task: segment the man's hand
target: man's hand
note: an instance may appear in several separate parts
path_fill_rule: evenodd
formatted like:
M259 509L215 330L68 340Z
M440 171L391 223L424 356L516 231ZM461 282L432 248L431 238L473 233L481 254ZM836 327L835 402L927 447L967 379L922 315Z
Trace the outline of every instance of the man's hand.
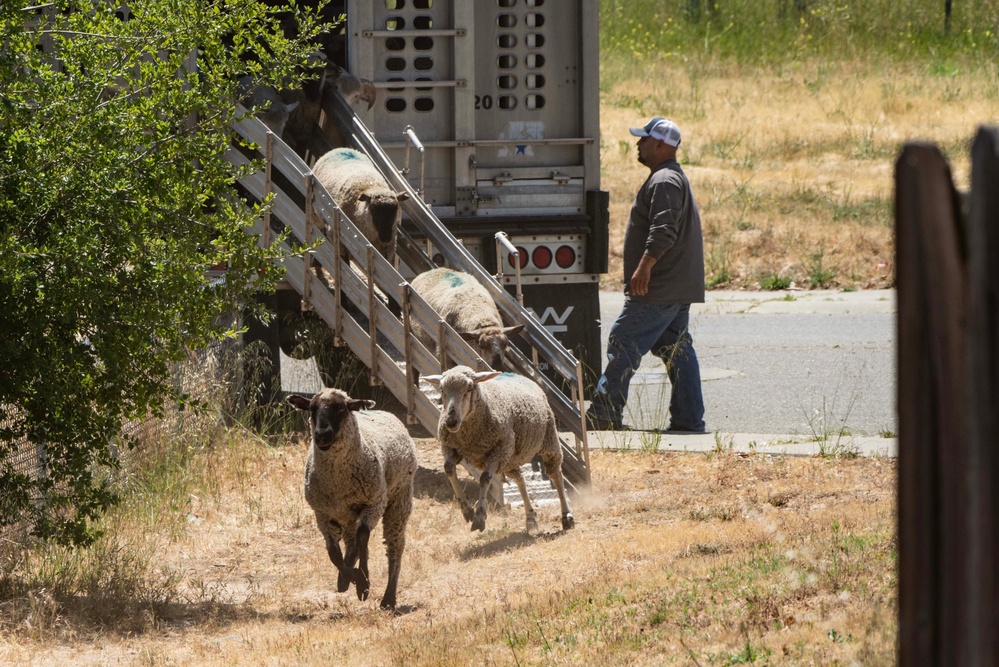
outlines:
M656 263L656 259L646 253L642 257L630 281L630 293L637 296L645 295L648 291L649 284L652 266Z

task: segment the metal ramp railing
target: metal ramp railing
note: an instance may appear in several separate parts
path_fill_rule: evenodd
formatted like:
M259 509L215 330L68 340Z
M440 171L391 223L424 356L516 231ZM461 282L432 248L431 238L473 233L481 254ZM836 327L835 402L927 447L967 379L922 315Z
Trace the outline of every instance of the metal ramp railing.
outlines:
M302 296L303 309L312 310L331 327L337 344L346 344L370 371L371 384L385 386L405 408L410 422L421 424L429 433L436 433L440 409L413 381L413 369L422 376L442 372L449 360L475 368L487 368L485 362L410 286L393 265L377 252L339 207L301 158L257 119L247 118L232 126L242 141L235 141L226 156L236 166L250 166L251 160L264 159L266 167L239 180L244 191L259 202L273 195L272 209L247 232L259 235L262 243L269 243L275 228L287 227L295 239L307 245L322 241L303 257L289 254L283 263L288 283ZM561 431L574 435L574 447L561 438L564 476L572 486L590 483L588 446L581 400L583 395L581 365L542 325L491 277L450 233L397 170L352 109L339 97L334 119L346 137L371 158L395 190L409 192L411 198L403 204L407 214L451 267L472 274L489 290L506 322L525 324L522 334L532 348L532 361L514 346L509 346L506 361L513 369L536 380L545 390ZM434 266L422 248L400 230L400 257L416 274ZM545 358L573 389L569 398L536 367L538 358ZM436 335L437 353L430 352L412 333L413 322ZM401 305L401 316L395 316L378 293ZM317 274L317 265L330 277L326 281Z

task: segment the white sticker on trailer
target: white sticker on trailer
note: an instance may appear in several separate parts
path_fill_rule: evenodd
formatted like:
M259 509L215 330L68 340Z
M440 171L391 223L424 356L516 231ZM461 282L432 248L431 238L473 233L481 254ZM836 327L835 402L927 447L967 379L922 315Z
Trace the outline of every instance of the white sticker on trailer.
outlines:
M543 121L512 121L507 124L506 131L499 133L498 139L510 141L512 145L499 148L497 153L498 157L507 157L513 155L521 155L527 157L533 157L533 148L529 142L544 139L545 125Z
M568 327L565 323L574 309L574 306L568 306L560 316L553 306L547 306L543 313L538 319L547 330L553 334L567 332ZM555 324L548 324L549 318L555 322ZM531 311L537 315L532 307Z

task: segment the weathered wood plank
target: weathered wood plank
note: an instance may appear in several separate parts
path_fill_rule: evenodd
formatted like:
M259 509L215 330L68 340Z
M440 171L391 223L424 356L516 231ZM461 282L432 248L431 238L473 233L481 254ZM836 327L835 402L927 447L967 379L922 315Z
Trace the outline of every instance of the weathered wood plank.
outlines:
M966 272L961 242L959 201L946 160L936 147L925 144L907 144L896 163L896 216L898 301L899 511L899 644L901 665L961 664L960 628L968 623L963 582L963 547L969 536L965 513L968 492L961 476L967 461L968 388L965 379Z
M968 487L970 499L968 513L971 530L968 551L969 616L974 620L967 629L969 665L995 665L999 660L999 587L996 570L999 565L999 458L995 449L999 444L999 412L997 402L999 395L999 129L981 128L972 147L972 178L967 236L969 279L968 349L970 402Z

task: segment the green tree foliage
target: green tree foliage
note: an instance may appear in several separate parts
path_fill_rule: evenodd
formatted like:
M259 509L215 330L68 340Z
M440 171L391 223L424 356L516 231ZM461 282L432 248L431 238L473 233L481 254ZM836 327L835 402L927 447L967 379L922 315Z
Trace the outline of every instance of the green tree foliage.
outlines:
M171 384L170 368L186 351L234 333L218 323L220 315L243 306L252 291L274 289L278 247L263 248L244 230L261 211L246 209L234 193L235 168L225 161L240 74L252 74L262 83L296 85L296 67L305 62L317 29L314 12L295 8L300 22L300 36L290 40L281 33L273 9L253 0L147 0L134 4L132 21L115 18L115 4L85 0L64 0L40 9L6 1L0 7L0 455L0 527L27 520L37 536L68 544L84 544L94 537L93 520L117 499L108 474L117 465L112 451L122 446L122 422L158 413L171 400L183 401ZM43 468L18 472L11 463L16 450L44 444ZM205 271L220 264L228 267L226 281L209 281Z

